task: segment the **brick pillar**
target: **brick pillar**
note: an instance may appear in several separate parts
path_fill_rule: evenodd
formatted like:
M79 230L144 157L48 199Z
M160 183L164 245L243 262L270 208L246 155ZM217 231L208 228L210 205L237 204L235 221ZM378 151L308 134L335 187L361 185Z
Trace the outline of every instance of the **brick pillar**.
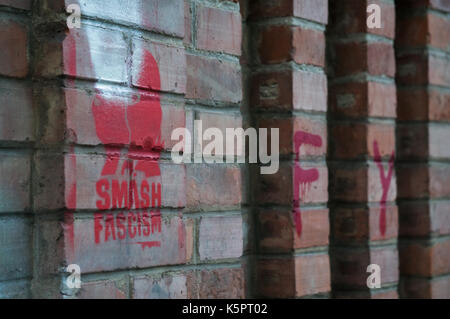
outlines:
M366 1L332 0L330 4L330 16L329 33L327 31L329 91L329 115L328 119L329 139L330 198L331 250L332 284L333 296L339 298L397 298L398 266L397 236L398 232L398 213L396 203L396 180L394 168L395 145L396 91L394 78L396 69L394 51L395 17L395 9L393 1ZM369 4L377 4L381 9L381 29L368 29L366 22L368 15L365 10ZM381 270L381 289L369 289L366 283L369 274L366 268L371 264L378 264Z
M195 237L193 255L193 260L196 270L192 273L195 278L196 292L192 297L209 298L243 298L247 296L243 256L246 255L246 237L247 212L245 208L246 198L246 181L243 175L244 164L212 162L212 158L205 157L203 162L186 164L187 176L187 206L185 211L194 221ZM243 94L240 62L242 39L242 23L239 4L233 3L238 1L186 0L187 23L185 40L187 65L187 91L186 95L187 127L191 128L194 144L205 146L211 142L193 131L194 120L202 121L202 135L208 128L219 128L225 140L226 128L242 128L243 120L240 108ZM215 149L214 154L223 160L227 154L226 150Z
M278 173L271 175L262 175L259 169L254 170L257 257L256 266L255 295L262 297L287 297L328 296L330 291L330 272L328 250L329 225L327 204L328 198L328 172L326 164L327 136L326 116L327 102L327 79L324 71L325 61L325 40L324 33L328 18L328 0L286 0L282 1L253 1L249 3L250 48L252 52L250 84L250 111L258 128L278 128L280 139L280 167Z
M449 60L450 30L450 5L444 1L417 1L413 2L397 1L397 12L398 24L396 40L398 99L398 123L397 136L399 149L397 166L400 228L399 238L401 287L400 292L402 298L450 298L450 161L450 150L448 146L450 135L450 64Z
M183 297L190 293L186 287L188 281L182 272L173 282L176 288L168 286L155 267L187 264L192 259L193 220L182 214L186 201L184 164L173 164L167 154L173 145L171 139L172 127L185 126L184 96L186 89L185 51L182 42L184 35L184 3L179 1L170 6L157 5L160 0L152 2L157 9L141 1L135 1L124 16L122 6L111 4L107 1L79 2L83 18L80 29L67 29L65 7L74 1L48 1L39 1L34 18L35 51L34 82L37 136L33 165L34 255L33 297L60 297L98 298L159 297L151 295L152 290L142 292L142 287L150 287L148 278L153 276L153 282L165 297ZM65 266L76 263L81 269L82 289L69 289L65 284Z
M34 115L32 101L32 88L30 66L31 1L22 1L0 0L0 44L1 48L0 57L0 298L29 298L30 279L32 275L32 227L33 217L31 213L31 175L33 144L35 139L34 128Z

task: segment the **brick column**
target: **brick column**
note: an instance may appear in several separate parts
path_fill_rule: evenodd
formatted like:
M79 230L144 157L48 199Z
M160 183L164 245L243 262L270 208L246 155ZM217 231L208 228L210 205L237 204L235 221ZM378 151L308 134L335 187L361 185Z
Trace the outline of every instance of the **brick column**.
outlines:
M243 175L244 164L220 162L226 157L226 150L214 149L214 155L222 159L212 164L212 158L205 157L202 163L194 163L186 164L187 174L187 206L185 211L194 221L195 237L193 255L195 286L193 297L208 298L243 298L247 296L243 256L246 254L247 211L245 207L246 200L245 193L246 181ZM194 120L201 120L203 133L209 128L219 128L225 140L226 128L242 128L243 122L240 108L243 94L240 62L242 39L242 21L237 1L187 0L186 5L187 20L185 41L187 65L187 90L186 97L187 125L193 134L194 144L205 146L211 142L195 133Z
M33 144L35 139L34 126L34 114L32 101L31 64L30 53L31 43L30 39L31 25L31 1L0 0L0 44L1 48L0 57L0 298L30 298L29 288L32 275L32 229L33 217L31 213L31 175Z
M256 266L255 295L262 297L328 297L330 290L330 272L328 252L329 225L327 204L328 198L328 173L325 159L327 147L326 111L327 107L327 79L324 71L325 61L325 41L324 32L328 19L328 0L285 0L281 1L253 1L249 3L250 48L252 52L250 84L250 109L256 126L262 128L278 128L280 139L280 167L278 173L271 175L261 175L260 170L254 171L257 257Z
M395 74L394 38L395 30L395 10L393 1L365 1L331 0L329 32L327 33L329 90L329 115L328 119L329 139L330 199L332 289L334 298L397 298L398 266L397 235L398 231L398 215L396 203L396 180L394 168L395 145L396 91L394 78ZM368 15L365 10L369 4L378 4L381 9L381 29L368 29L366 22ZM381 270L381 289L368 289L366 282L369 275L366 268L371 264L378 264Z
M185 51L182 41L184 34L184 2L178 1L169 6L162 6L163 1L135 1L124 15L123 7L104 1L79 1L83 18L80 29L67 29L65 6L75 1L39 1L34 18L34 81L37 137L33 165L34 255L33 297L59 297L99 298L152 297L149 281L159 286L161 294L167 297L183 297L189 294L186 287L188 279L181 274L169 286L155 267L189 264L192 257L193 221L181 213L186 203L184 165L173 164L167 155L174 143L171 139L172 128L185 126L184 96L186 89ZM81 268L82 289L71 289L65 285L65 266L76 263Z
M400 252L401 297L410 298L450 298L450 161L450 150L449 146L450 132L450 64L449 60L450 30L450 5L444 1L397 1L397 10L398 24L396 40L398 99L398 123L397 136L399 149L397 162L400 232L399 248Z

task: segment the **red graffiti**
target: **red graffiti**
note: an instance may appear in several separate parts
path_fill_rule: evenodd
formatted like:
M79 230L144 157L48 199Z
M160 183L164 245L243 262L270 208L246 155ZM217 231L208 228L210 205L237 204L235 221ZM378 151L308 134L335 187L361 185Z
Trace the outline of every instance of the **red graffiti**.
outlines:
M322 146L322 140L320 136L308 133L301 131L296 131L294 138L295 155L296 154L295 160L294 175L293 179L294 185L294 192L293 211L294 221L296 228L298 236L301 236L302 230L302 225L300 205L300 192L303 199L306 194L307 188L310 187L311 183L318 180L319 176L319 173L317 169L301 169L299 158L300 158L300 148L303 144L310 145L317 147Z
M162 246L159 241L145 239L155 234L161 233L161 214L158 208L162 205L162 183L159 162L160 154L164 147L161 137L162 110L160 100L161 78L157 62L151 53L144 49L142 56L141 71L136 80L140 87L151 88L152 92L139 89L131 103L104 95L97 91L91 106L97 135L102 144L105 145L106 158L94 191L97 197L96 206L99 210L119 209L124 208L126 212L114 212L114 214L96 213L94 217L94 231L96 244L117 240L133 238L138 241L131 243L141 245L142 249ZM64 45L65 50L64 59L65 71L69 76L67 82L70 86L75 86L75 77L86 74L95 76L95 66L103 61L92 61L89 51L88 36L79 30L69 30ZM66 202L69 209L77 209L77 183L76 179L77 161L73 147L67 165L73 173L68 178L68 189L66 195ZM68 235L69 251L74 252L74 220L72 212L67 212L65 229ZM184 225L181 214L178 233L183 235ZM184 239L179 236L179 247L185 247ZM140 208L139 212L128 211ZM78 46L84 50L77 50Z
M94 217L95 243L98 244L110 241L138 238L148 237L154 234L161 232L161 216L159 211L145 212L130 212L126 213L122 212L114 214L108 214L96 213ZM132 244L140 244L143 249L146 247L159 247L160 245L159 241L141 241Z
M158 160L163 146L160 136L162 114L159 93L148 93L140 90L137 102L128 106L119 101L109 101L101 95L97 94L92 106L97 134L102 143L108 145L106 149L107 159L101 172L102 178L96 182L96 192L99 199L96 203L98 209L114 209L118 208L139 209L155 208L160 206L162 193L161 176ZM128 238L134 238L136 234L146 236L154 233L155 229L161 233L161 220L159 210L155 214L152 210L151 227L151 232L148 212L138 213L128 212L127 217L128 228L123 227L122 212L114 218L109 213L103 225L100 221L104 218L102 214L96 214L95 225L95 244L101 243L100 234L104 229L104 241ZM156 89L160 89L160 74L155 58L146 50L144 56L144 63L139 82L144 82ZM115 146L128 145L127 159L120 165L120 149ZM141 248L159 247L160 243L153 241L140 241ZM158 179L150 184L148 179L153 177ZM139 182L137 177L140 172L143 177ZM158 227L154 227L156 221ZM116 238L116 227L118 231Z
M382 164L381 156L378 145L378 143L375 139L373 146L375 155L374 158L379 170L380 178L383 191L382 196L380 203L381 208L379 224L380 232L384 237L386 230L386 203L391 181L393 174L393 169L395 157L395 151L393 151L389 160L389 167L387 177L385 174L384 168Z

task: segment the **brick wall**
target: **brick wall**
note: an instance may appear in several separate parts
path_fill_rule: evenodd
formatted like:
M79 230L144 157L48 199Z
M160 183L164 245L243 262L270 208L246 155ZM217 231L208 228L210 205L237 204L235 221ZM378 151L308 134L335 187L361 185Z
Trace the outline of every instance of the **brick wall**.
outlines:
M279 128L280 142L280 170L274 175L255 174L255 196L256 266L255 295L265 297L285 297L328 296L330 291L330 272L328 252L329 225L327 204L328 198L328 172L326 163L327 141L326 113L327 105L327 79L324 71L325 63L325 29L328 19L328 6L326 0L313 2L297 1L281 1L269 6L263 1L249 2L249 14L251 70L249 90L250 94L250 107L256 127ZM307 50L301 47L308 42Z
M395 149L396 88L394 78L396 70L394 50L395 20L395 7L393 1L330 1L330 27L327 36L329 51L329 68L328 72L330 93L329 102L330 117L328 123L330 142L329 165L330 171L331 215L331 238L332 280L334 296L338 298L357 297L389 298L397 297L397 284L399 279L397 242L398 228L398 211L395 203L397 191L394 167ZM366 24L366 7L371 4L376 4L380 6L384 24L381 29L369 29ZM367 267L370 263L381 266L381 289L371 290L367 287Z
M0 0L0 253L0 298L249 298L450 298L449 202L448 181L449 92L448 65L450 7L445 1L343 0L142 0L124 1L32 0ZM192 133L190 142L197 148L209 144L194 134L200 119L203 129L247 127L279 129L280 163L277 174L260 174L261 163L241 163L220 163L227 154L216 150L214 156L198 163L193 153L189 161L177 164L170 158L177 141L170 140L174 128L184 127ZM82 15L81 29L67 29L65 7L79 3ZM81 269L82 289L67 288L65 266L77 263ZM369 29L366 25L368 4L381 6L382 29ZM369 289L366 284L369 263L381 266L381 289Z
M398 67L397 77L398 93L398 123L397 134L399 153L397 165L399 192L399 236L401 288L400 292L402 298L450 298L450 241L449 217L450 205L449 200L450 190L448 182L450 174L448 140L450 136L449 115L450 98L449 91L450 84L449 69L450 6L444 2L432 1L419 1L409 10L403 9L408 3L400 2L397 14L399 26L396 37L396 59Z
M34 119L33 96L31 76L32 55L31 50L31 24L30 1L0 1L0 5L9 5L1 9L0 16L0 42L2 49L0 55L0 141L1 145L0 156L0 296L6 298L30 297L29 291L30 281L33 275L32 267L33 261L32 238L33 216L32 218L31 186L33 146L36 136L34 130Z

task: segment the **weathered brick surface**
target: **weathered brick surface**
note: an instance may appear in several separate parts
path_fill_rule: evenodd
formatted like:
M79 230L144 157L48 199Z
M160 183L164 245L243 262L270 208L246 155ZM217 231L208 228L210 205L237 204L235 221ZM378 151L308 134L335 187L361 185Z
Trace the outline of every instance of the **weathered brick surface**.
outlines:
M187 207L191 209L204 209L207 207L213 210L224 210L239 207L242 200L242 178L240 169L238 167L219 164L192 164L186 166L186 170L187 176L193 176L187 179L187 187L186 191L187 201Z
M325 70L325 26L328 20L328 1L289 0L268 2L256 1L249 3L250 21L258 21L250 26L255 67L250 76L249 83L250 107L259 128L279 128L279 134L281 161L279 169L275 174L255 176L255 190L254 204L258 209L256 218L257 252L263 256L256 262L256 295L267 297L301 297L317 295L328 295L330 291L330 271L328 254L322 252L328 245L329 229L328 210L323 208L328 203L328 170L325 162L328 146L326 118L328 91ZM287 17L274 24L272 18ZM291 254L295 249L299 251L296 255ZM283 257L271 257L272 253ZM296 21L295 25L288 21Z
M444 0L393 1L389 0L276 0L272 1L162 0L111 1L47 0L0 0L0 45L0 288L0 298L177 298L316 297L393 299L398 298L449 298L449 163L450 153L445 146L449 137L449 6ZM173 129L185 127L193 131L194 120L203 120L203 129L248 127L280 129L280 166L277 174L260 175L260 165L235 164L171 163L170 152L177 141L170 140ZM64 267L71 263L81 265L82 289L64 287ZM65 29L66 5L80 4L82 16L82 29ZM366 8L370 3L381 6L382 28L368 29ZM380 264L382 289L367 289L368 264ZM205 147L208 142L191 135L192 141Z
M34 130L34 114L32 104L32 90L30 85L22 83L18 83L7 81L2 81L0 84L0 103L2 107L0 111L0 140L5 141L33 141L35 137Z
M204 217L200 220L199 231L199 256L201 260L208 260L234 258L238 258L242 255L243 245L243 234L242 219L239 215L235 217Z
M242 38L241 31L241 18L239 12L229 11L212 8L202 7L197 8L197 47L202 50L223 52L235 55L241 55L241 42Z
M0 212L18 212L30 210L31 205L30 201L31 173L31 155L27 152L13 152L6 150L0 150L0 199Z
M395 298L396 285L399 279L398 264L398 253L394 245L386 246L385 241L396 241L398 236L398 209L395 203L397 196L397 179L394 165L397 149L395 123L397 104L396 87L394 79L397 71L393 39L395 35L395 10L394 3L383 1L330 1L330 36L327 43L329 50L328 58L330 87L329 109L332 114L327 123L330 133L330 195L333 201L330 209L331 239L331 266L333 295L339 298ZM381 284L392 286L384 293L377 293L366 286L366 280L369 275L366 271L369 264L378 264L381 269ZM381 28L369 28L366 23L367 17L366 9L371 3L380 6L382 18Z
M396 44L398 48L396 54L398 69L397 75L400 125L397 131L399 150L398 178L399 196L402 200L399 206L400 228L400 273L401 277L400 296L404 298L448 298L449 293L447 277L450 272L449 248L447 235L450 223L448 219L448 195L450 191L445 182L450 172L448 160L449 156L445 143L449 135L447 110L443 105L448 105L448 88L450 84L448 76L448 59L445 54L448 50L448 33L450 22L444 12L449 10L447 5L440 1L421 1L416 4L418 10L416 15L405 10L405 3L399 3L397 14L400 23L397 33Z
M127 289L127 285L122 282L126 282L124 279L116 281L108 280L82 283L80 290L77 295L78 298L83 299L124 299L128 296Z
M0 21L0 28L2 29L2 33L0 37L0 46L3 48L0 54L0 74L6 76L22 78L26 76L29 72L28 45L29 43L27 27L23 24L12 20L2 18Z
M49 256L42 261L44 265L48 262L52 262L55 254L61 254L67 264L77 263L84 273L108 271L131 268L144 268L159 265L181 264L187 262L187 247L192 247L192 242L185 239L193 237L187 235L191 231L192 223L177 216L149 212L125 212L118 213L96 213L81 217L70 213L66 214L63 224L53 221L43 222L39 230L39 242L50 244ZM52 269L43 267L43 273L51 273ZM59 236L63 231L64 237Z
M219 102L238 103L242 100L242 86L240 69L234 64L227 61L222 61L218 59L213 59L205 57L187 54L186 56L187 64L187 89L186 98L215 101Z
M23 279L29 279L32 274L32 253L32 224L30 218L18 217L4 217L0 216L0 255L2 256L0 259L0 281ZM17 293L18 292L7 292L6 288L2 289L0 287L0 296Z

